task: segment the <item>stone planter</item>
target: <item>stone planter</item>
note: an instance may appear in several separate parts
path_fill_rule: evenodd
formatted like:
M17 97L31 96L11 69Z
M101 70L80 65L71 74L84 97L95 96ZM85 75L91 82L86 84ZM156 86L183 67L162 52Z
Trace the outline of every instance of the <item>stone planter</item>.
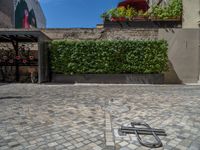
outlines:
M181 28L182 26L182 21L180 20L173 19L175 20L142 20L126 21L121 22L119 21L114 21L116 22L106 20L105 22L104 20L104 27L107 28Z
M164 75L162 74L89 74L75 75L71 75L57 74L53 73L52 76L52 82L57 83L93 83L112 84L163 84L164 82Z

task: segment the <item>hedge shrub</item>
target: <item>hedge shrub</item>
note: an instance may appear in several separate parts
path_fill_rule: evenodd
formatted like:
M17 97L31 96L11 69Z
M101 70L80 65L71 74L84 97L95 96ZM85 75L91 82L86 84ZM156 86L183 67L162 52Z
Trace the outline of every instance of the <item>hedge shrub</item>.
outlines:
M156 41L55 41L51 42L50 47L51 64L53 72L59 73L70 74L96 74L94 73L100 74L131 73L161 73L166 69L167 65L167 52L168 46L166 41L162 40Z

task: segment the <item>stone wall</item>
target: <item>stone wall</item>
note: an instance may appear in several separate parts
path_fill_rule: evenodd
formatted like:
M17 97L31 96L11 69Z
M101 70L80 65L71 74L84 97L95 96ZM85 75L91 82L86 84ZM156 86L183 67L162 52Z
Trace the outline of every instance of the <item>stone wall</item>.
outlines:
M91 28L85 29L87 28L80 29L82 28L77 29L73 28L75 29L47 29L42 31L46 34L46 35L52 39L56 40L60 39L77 40L132 40L147 39L151 39L151 40L159 38L158 37L158 29L99 29Z
M169 45L168 55L169 57L169 70L165 74L165 83L198 83L200 78L200 46L199 48L200 42L200 29L47 29L42 31L52 39L57 40L67 39L68 40L137 40L144 39L148 40L161 39L167 40Z

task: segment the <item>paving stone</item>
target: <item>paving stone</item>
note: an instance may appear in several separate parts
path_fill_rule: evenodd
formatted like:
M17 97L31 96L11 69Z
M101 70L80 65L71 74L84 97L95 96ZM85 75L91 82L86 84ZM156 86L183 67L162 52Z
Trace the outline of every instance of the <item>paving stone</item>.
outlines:
M64 143L63 145L66 147L73 145L70 143Z
M120 148L120 150L131 150L131 149L127 147L124 147Z
M117 129L122 125L130 125L130 121L143 121L147 123L153 128L160 128L165 129L168 135L167 137L160 137L163 142L164 149L198 149L200 130L200 121L199 117L200 109L200 86L174 85L48 85L26 84L7 84L0 86L0 115L0 149L17 149L23 148L27 150L36 149L62 149L62 148L75 150L83 148L87 149L94 148L108 150L106 146L110 140L111 150L115 146L116 150L123 149L145 149L145 147L141 146L134 135L121 136L117 134ZM111 116L106 117L105 114L111 114ZM145 139L152 140L150 137Z
M128 143L124 141L118 144L122 147L123 147L127 145L128 145Z
M96 146L92 148L94 149L92 150L102 150L102 148L98 146Z
M78 148L79 148L83 146L85 144L81 143L78 143L74 145Z
M84 138L77 138L76 141L80 142L84 140Z
M92 141L86 140L82 142L85 144L88 144Z
M130 148L132 150L136 149L138 147L136 145L130 144L129 143L128 148Z
M54 148L57 150L63 150L64 148L64 146L60 145L59 145Z
M50 147L54 147L58 145L56 142L52 142L54 143L49 143L48 146Z
M179 145L177 146L175 147L181 150L187 150L188 148L181 145Z
M0 147L1 150L6 150L11 149L7 146L4 146Z
M71 150L75 148L75 146L71 145L72 146L67 147L67 149Z
M200 150L200 143L194 142L193 142L189 148L189 150Z

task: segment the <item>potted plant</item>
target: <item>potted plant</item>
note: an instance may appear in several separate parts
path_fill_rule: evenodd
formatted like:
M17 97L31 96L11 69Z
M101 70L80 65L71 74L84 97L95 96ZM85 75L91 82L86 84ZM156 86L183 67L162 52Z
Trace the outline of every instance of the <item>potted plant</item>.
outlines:
M181 20L182 12L182 6L183 8L182 4L182 0L171 0L169 5L168 8L168 12L170 12L170 18L172 19Z
M125 18L129 21L133 21L133 18L138 15L137 14L137 13L135 9L131 7L128 6L126 10Z
M172 0L168 3L170 4L166 6L159 6L157 5L152 7L151 15L151 19L154 20L181 20L182 12L182 1L180 0Z
M150 14L147 10L144 14L143 12L143 16L145 19L149 19Z
M151 18L151 20L159 20L161 17L163 12L163 8L160 6L156 5L152 7L152 10L150 14Z
M144 10L139 10L137 14L138 15L134 17L134 20L147 20L149 17L149 13L147 12L142 11Z
M126 8L124 7L119 7L116 9L116 13L118 21L122 21L120 22L126 21L126 17L125 19L126 13Z
M114 9L110 9L107 13L109 17L109 20L112 21L117 21L117 8L112 8Z
M126 21L126 8L124 7L117 7L119 8L115 8L111 9L107 12L103 14L102 15L102 19L103 17L105 21L106 19L112 21L112 22L119 21Z

